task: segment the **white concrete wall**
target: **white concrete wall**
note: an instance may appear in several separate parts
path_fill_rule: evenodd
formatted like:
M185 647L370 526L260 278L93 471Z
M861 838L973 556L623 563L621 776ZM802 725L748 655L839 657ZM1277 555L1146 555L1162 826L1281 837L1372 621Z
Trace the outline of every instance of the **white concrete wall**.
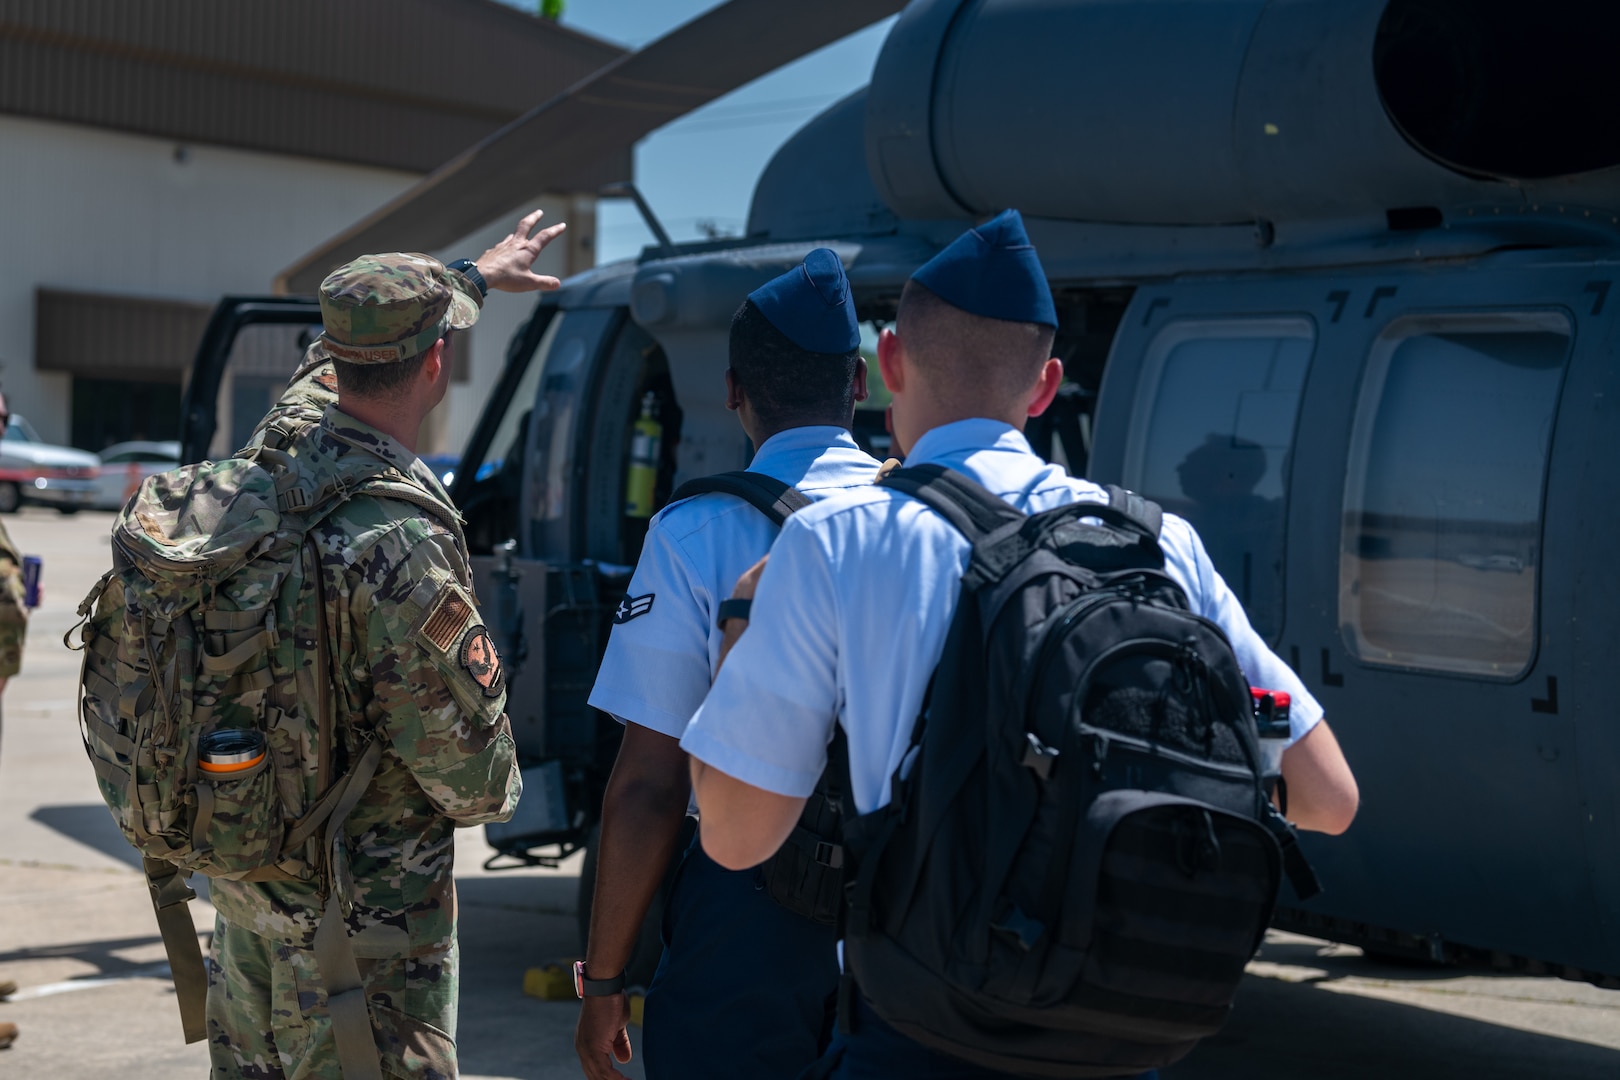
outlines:
M69 428L69 376L33 371L34 291L37 286L214 303L224 293L268 294L273 276L307 251L401 192L417 179L410 173L190 144L180 156L173 141L0 115L0 375L12 410L28 417L48 441L66 442ZM473 340L472 383L454 387L425 453L460 450L500 369L507 338L533 306L533 296L491 296ZM443 254L448 258L476 256L517 221L515 216ZM540 271L561 275L569 270L569 253L562 244L541 258ZM566 216L570 203L557 199L540 201L552 221Z

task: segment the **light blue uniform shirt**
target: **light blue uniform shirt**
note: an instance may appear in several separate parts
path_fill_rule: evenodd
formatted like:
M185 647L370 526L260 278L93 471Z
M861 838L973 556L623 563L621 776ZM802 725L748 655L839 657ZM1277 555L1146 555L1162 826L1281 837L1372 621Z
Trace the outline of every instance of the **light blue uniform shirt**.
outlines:
M677 739L708 691L718 662L722 633L714 621L719 603L730 596L739 577L769 551L778 530L760 511L736 496L713 493L669 505L654 517L615 626L589 700L590 706ZM831 425L791 428L770 437L760 448L748 468L789 484L812 499L873 483L880 463L859 449L848 431Z
M888 803L890 778L906 750L924 692L941 654L972 548L951 524L918 501L891 489L872 486L830 497L796 514L781 531L754 599L750 623L681 741L686 752L729 775L779 795L809 796L824 768L835 717L847 734L854 800L863 814ZM976 418L942 426L921 437L905 464L935 463L960 471L1027 513L1079 501L1107 502L1106 491L1036 457L1020 432L1004 423ZM1212 619L1228 634L1250 685L1292 693L1292 740L1297 741L1321 719L1322 709L1295 675L1253 630L1241 606L1218 574L1190 524L1167 513L1161 539L1168 574L1184 588L1192 610Z

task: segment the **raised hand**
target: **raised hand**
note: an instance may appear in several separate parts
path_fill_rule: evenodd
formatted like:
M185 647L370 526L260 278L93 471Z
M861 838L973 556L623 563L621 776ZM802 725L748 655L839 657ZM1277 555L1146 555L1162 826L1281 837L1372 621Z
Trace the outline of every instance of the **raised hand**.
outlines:
M542 250L567 228L566 223L559 223L530 235L543 216L544 210L536 209L522 218L514 231L474 260L490 291L522 292L554 290L561 286L557 277L533 273L531 267Z

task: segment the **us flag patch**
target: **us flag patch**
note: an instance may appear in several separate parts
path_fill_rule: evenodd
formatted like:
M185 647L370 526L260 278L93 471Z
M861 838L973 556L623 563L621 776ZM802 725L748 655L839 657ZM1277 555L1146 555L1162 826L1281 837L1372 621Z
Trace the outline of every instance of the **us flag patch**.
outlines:
M618 624L623 624L648 613L653 605L655 594L651 593L638 597L626 596L622 598L613 615L613 623Z
M454 585L447 584L441 591L434 608L424 622L422 628L423 634L444 652L449 652L472 613L472 609Z

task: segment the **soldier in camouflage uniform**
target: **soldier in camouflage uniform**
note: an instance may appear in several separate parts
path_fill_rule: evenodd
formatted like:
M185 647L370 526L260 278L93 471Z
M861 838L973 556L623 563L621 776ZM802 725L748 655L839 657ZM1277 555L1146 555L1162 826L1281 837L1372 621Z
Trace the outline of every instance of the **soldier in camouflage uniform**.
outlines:
M339 745L355 746L354 730L376 730L387 748L376 776L344 824L344 865L336 869L351 907L347 919L384 1073L405 1077L455 1077L458 982L453 829L510 817L521 789L505 705L505 672L473 599L465 544L448 496L414 451L417 429L448 385L450 337L477 319L485 287L513 292L557 287L558 281L530 272L533 259L562 226L531 236L538 212L463 273L421 255L369 255L331 273L319 289L325 330L272 414L315 419L289 448L306 468L360 454L373 455L417 480L440 512L394 498L354 495L312 532L322 557L332 666L337 676ZM337 1080L341 1071L312 946L324 899L315 884L214 880L211 897L219 915L210 956L207 1016L214 1076Z
M0 524L0 693L4 690L7 681L20 672L23 645L27 630L27 611L25 607L20 555L4 527ZM0 437L9 425L10 413L4 394L0 392Z
M4 691L7 682L20 671L22 652L27 630L27 610L25 606L20 555L4 527L0 524L0 694ZM18 1035L16 1024L0 1021L0 1049L8 1048ZM10 415L4 395L0 393L0 435L4 434ZM0 982L0 1000L17 991L15 982Z

